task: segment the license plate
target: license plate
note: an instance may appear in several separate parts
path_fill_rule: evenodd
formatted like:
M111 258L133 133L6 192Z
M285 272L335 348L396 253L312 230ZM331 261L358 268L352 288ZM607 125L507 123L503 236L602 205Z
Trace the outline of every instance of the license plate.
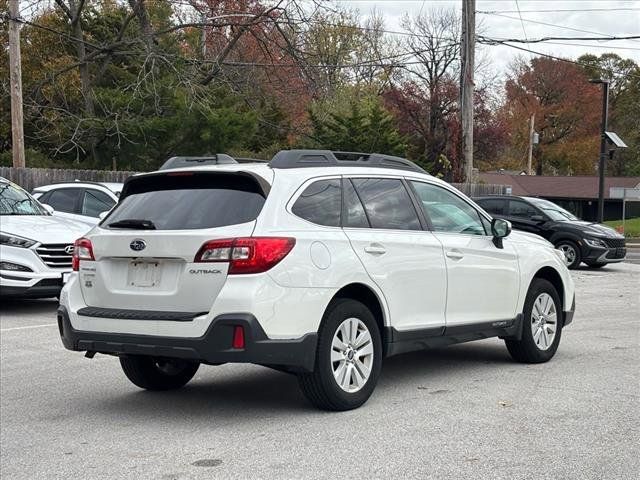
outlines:
M128 280L129 286L142 287L155 287L159 282L159 265L157 262L153 262L143 261L145 262L134 261L129 264Z
M63 285L67 283L69 279L71 272L63 272L62 275L62 283Z

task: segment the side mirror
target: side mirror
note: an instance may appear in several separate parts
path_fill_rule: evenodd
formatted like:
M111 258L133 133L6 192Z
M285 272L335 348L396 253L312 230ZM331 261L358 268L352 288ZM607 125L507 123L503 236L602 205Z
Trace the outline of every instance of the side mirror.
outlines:
M110 210L108 210L99 213L98 218L100 220L102 220L109 214Z
M47 204L42 204L42 205L46 211L50 214L53 214L55 210L54 209L54 208Z
M502 239L506 237L511 233L512 229L511 223L505 219L493 218L491 225L491 229L493 237L493 241L494 245L498 248L503 248L503 244Z
M536 222L544 222L545 220L545 218L541 215L534 215L530 217L530 220Z

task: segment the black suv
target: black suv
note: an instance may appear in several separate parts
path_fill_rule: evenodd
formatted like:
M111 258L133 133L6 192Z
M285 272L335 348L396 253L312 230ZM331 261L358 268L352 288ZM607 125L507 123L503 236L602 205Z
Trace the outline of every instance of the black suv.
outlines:
M591 223L581 220L563 208L547 200L529 197L497 196L478 197L474 200L486 211L496 218L503 218L510 221L514 229L532 233L542 236L564 252L569 268L577 268L582 261L591 268L599 268L608 263L619 262L623 261L626 254L625 241L624 237L609 227L596 223Z

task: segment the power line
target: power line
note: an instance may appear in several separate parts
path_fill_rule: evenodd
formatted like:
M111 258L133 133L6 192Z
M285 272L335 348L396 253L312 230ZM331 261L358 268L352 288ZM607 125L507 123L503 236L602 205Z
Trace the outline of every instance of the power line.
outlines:
M575 28L562 25L555 24L534 20L524 18L520 17L516 17L495 13L490 14L499 17L506 18L514 20L519 20L527 22L532 23L548 26L556 28L561 28L565 30L569 30L583 33L587 33L595 35L599 35L603 37L615 37L612 35L588 30L580 29Z
M640 39L640 35L630 35L628 36L613 36L609 38L595 37L544 37L537 39L529 39L525 37L525 39L513 38L502 38L494 39L487 37L482 37L484 41L489 42L494 41L499 42L522 43L539 43L555 41L592 41L605 42L623 40L629 40Z
M517 45L513 45L505 42L500 42L486 43L479 39L478 42L479 43L485 44L493 46L500 45L535 54L539 56L549 58L568 63L571 63L583 67L593 66L592 65L574 60L569 59L533 50L523 47ZM627 72L617 71L612 70L611 73L640 80L640 75L631 74Z
M579 9L545 9L523 10L501 10L481 11L477 11L478 14L486 14L509 13L516 13L520 12L525 13L547 13L570 12L603 12L626 11L640 11L640 8L619 8L601 8Z
M575 43L557 42L551 41L546 43L546 45L556 45L573 46L577 46L593 48L598 48L612 50L625 50L640 51L640 47L611 46L609 45L599 45L580 43Z

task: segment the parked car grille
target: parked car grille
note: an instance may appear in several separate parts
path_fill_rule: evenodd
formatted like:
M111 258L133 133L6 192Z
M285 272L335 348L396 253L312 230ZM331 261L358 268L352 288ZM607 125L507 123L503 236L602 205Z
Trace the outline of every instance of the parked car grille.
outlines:
M46 265L52 268L71 268L72 264L72 253L67 253L66 249L69 247L73 248L73 245L65 244L44 244L35 249L38 255Z
M609 238L604 240L609 248L621 248L625 247L625 240L624 238L616 239Z

